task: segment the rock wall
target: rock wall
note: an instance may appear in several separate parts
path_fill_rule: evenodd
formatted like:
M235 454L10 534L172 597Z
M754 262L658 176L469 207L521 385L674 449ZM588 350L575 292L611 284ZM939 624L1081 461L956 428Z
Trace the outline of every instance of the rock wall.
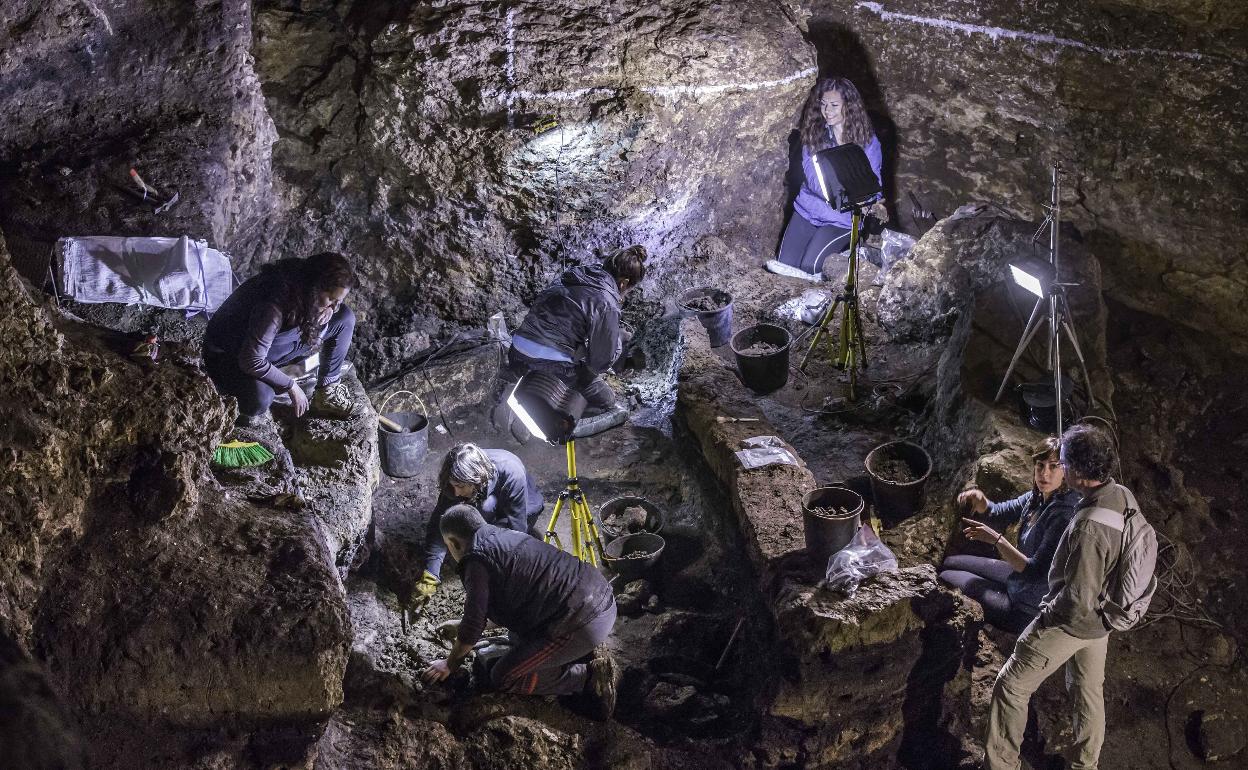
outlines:
M786 138L813 74L813 57L794 12L781 2L758 0L727 6L708 2L585 6L576 2L496 8L464 3L441 5L312 2L298 5L240 0L190 6L155 1L125 6L64 1L50 4L16 3L0 11L0 77L0 218L25 276L41 279L53 240L67 234L191 234L229 251L244 276L269 259L333 248L349 254L359 269L357 357L368 379L428 346L429 336L481 323L499 308L516 324L523 302L567 264L637 241L654 250L657 282L714 257L697 243L713 231L733 232L742 252L759 253L773 248L783 217ZM179 202L162 215L133 195L130 166L165 194L177 190Z
M1248 171L1241 159L1248 156L1248 5L1150 1L1059 3L892 0L878 2L813 0L803 3L821 72L848 74L865 94L884 140L893 198L902 224L914 231L931 223L915 219L910 193L939 219L968 199L1001 204L1021 218L1035 218L1049 198L1049 163L1059 159L1067 170L1062 215L1076 223L1105 267L1107 292L1118 301L1211 333L1243 352L1248 320L1248 269L1245 247Z
M409 357L423 340L403 340L414 328L437 332L459 324L479 324L499 308L516 324L524 301L549 281L558 267L633 242L655 251L658 281L689 263L699 237L727 228L758 247L776 238L782 215L785 136L809 84L814 59L791 10L779 2L596 4L562 0L541 5L491 6L459 2L430 7L403 2L378 15L368 3L256 4L256 63L280 137L273 160L290 210L277 248L294 254L332 246L359 256L367 274L364 290L376 311L363 326L364 343L386 348L386 356Z
M246 0L185 3L140 2L128 3L17 0L0 7L0 228L6 233L22 273L42 279L51 242L64 235L192 235L241 256L263 248L272 209L270 148L277 138L251 65L251 6ZM132 167L163 194L179 193L179 202L162 215L132 194L137 191L127 172Z
M255 507L219 487L208 470L208 460L232 415L203 374L174 360L145 368L123 356L133 341L56 319L17 277L0 240L0 288L9 300L0 309L0 424L4 431L0 463L0 638L39 661L80 722L107 738L128 733L118 726L157 723L194 727L317 723L340 702L350 632L343 592L327 542L314 516ZM101 745L93 742L90 750L98 761Z
M1247 298L1244 240L1248 12L1239 5L1145 2L1053 4L822 0L804 2L671 0L646 6L558 4L511 6L389 4L228 0L213 4L72 2L12 2L0 11L0 137L0 221L27 276L42 276L49 245L60 234L192 234L229 250L243 275L275 257L335 247L351 255L363 274L357 356L367 381L443 337L502 308L514 324L523 303L563 265L635 241L653 249L657 270L644 291L651 298L716 271L738 272L773 251L783 225L790 132L816 71L846 73L862 86L886 145L888 186L900 226L920 230L909 195L940 217L966 199L990 200L1029 218L1048 197L1048 162L1060 158L1069 169L1064 208L1107 268L1107 288L1115 299L1220 335L1243 351ZM131 165L162 191L178 190L181 201L163 215L126 192Z

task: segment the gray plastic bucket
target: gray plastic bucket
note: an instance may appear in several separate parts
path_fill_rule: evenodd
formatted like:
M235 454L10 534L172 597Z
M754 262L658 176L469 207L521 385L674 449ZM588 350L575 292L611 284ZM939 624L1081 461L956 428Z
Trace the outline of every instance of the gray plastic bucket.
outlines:
M922 447L907 441L893 441L879 445L866 456L865 465L869 475L875 510L886 525L892 525L907 518L920 510L924 505L926 484L933 464L929 455ZM915 477L914 481L902 483L883 477L877 472L882 463L895 459L905 463Z
M762 393L774 391L784 386L787 382L789 374L789 358L792 336L785 328L776 325L763 323L747 327L733 336L731 345L743 383L752 390ZM761 355L746 355L740 352L759 342L780 346L778 350Z
M860 495L847 487L834 485L815 489L804 496L802 506L805 540L809 553L818 560L824 561L849 543L861 525L861 515L866 504ZM840 516L828 516L814 512L814 508L845 508L850 512Z
M425 415L417 412L393 412L383 415L405 428L405 432L400 433L389 430L383 425L379 424L378 431L381 467L388 476L399 478L408 478L416 475L428 451L428 420Z
M703 287L683 292L676 302L685 311L694 313L707 331L711 347L719 347L728 343L732 336L733 300L732 295L725 291L708 287ZM712 297L725 303L717 309L707 311L697 310L689 307L689 303L703 297Z

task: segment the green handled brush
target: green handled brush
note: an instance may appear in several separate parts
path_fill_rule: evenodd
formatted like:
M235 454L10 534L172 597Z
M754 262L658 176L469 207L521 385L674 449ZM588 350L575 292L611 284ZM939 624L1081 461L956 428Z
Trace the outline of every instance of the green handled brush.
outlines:
M264 446L253 442L230 441L221 445L214 450L212 464L219 467L230 468L237 468L259 466L275 458Z

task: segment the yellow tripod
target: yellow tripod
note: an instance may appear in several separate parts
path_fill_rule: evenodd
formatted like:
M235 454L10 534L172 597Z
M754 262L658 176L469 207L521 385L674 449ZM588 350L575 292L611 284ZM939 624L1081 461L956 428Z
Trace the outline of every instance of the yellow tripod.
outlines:
M852 214L848 269L844 289L827 308L811 343L798 369L804 373L811 355L825 335L833 365L840 369L849 371L849 400L856 399L857 370L866 368L865 336L862 329L856 290L857 259L860 225L862 218L861 212L855 207ZM832 335L826 330L838 309L844 307L844 317L840 327L838 345L833 349Z
M570 504L571 520L571 553L581 560L597 567L603 554L603 545L599 531L585 495L579 484L577 475L574 442L569 440L566 445L567 463L567 480L552 511L544 540L558 548L564 549L555 527L559 516L565 506Z

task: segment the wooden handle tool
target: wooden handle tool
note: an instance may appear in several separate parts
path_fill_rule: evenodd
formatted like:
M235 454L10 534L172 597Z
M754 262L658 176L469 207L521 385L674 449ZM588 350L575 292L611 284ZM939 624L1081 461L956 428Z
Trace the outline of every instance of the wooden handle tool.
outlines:
M378 417L378 421L381 426L393 432L400 433L406 432L403 426L384 416L379 414Z

